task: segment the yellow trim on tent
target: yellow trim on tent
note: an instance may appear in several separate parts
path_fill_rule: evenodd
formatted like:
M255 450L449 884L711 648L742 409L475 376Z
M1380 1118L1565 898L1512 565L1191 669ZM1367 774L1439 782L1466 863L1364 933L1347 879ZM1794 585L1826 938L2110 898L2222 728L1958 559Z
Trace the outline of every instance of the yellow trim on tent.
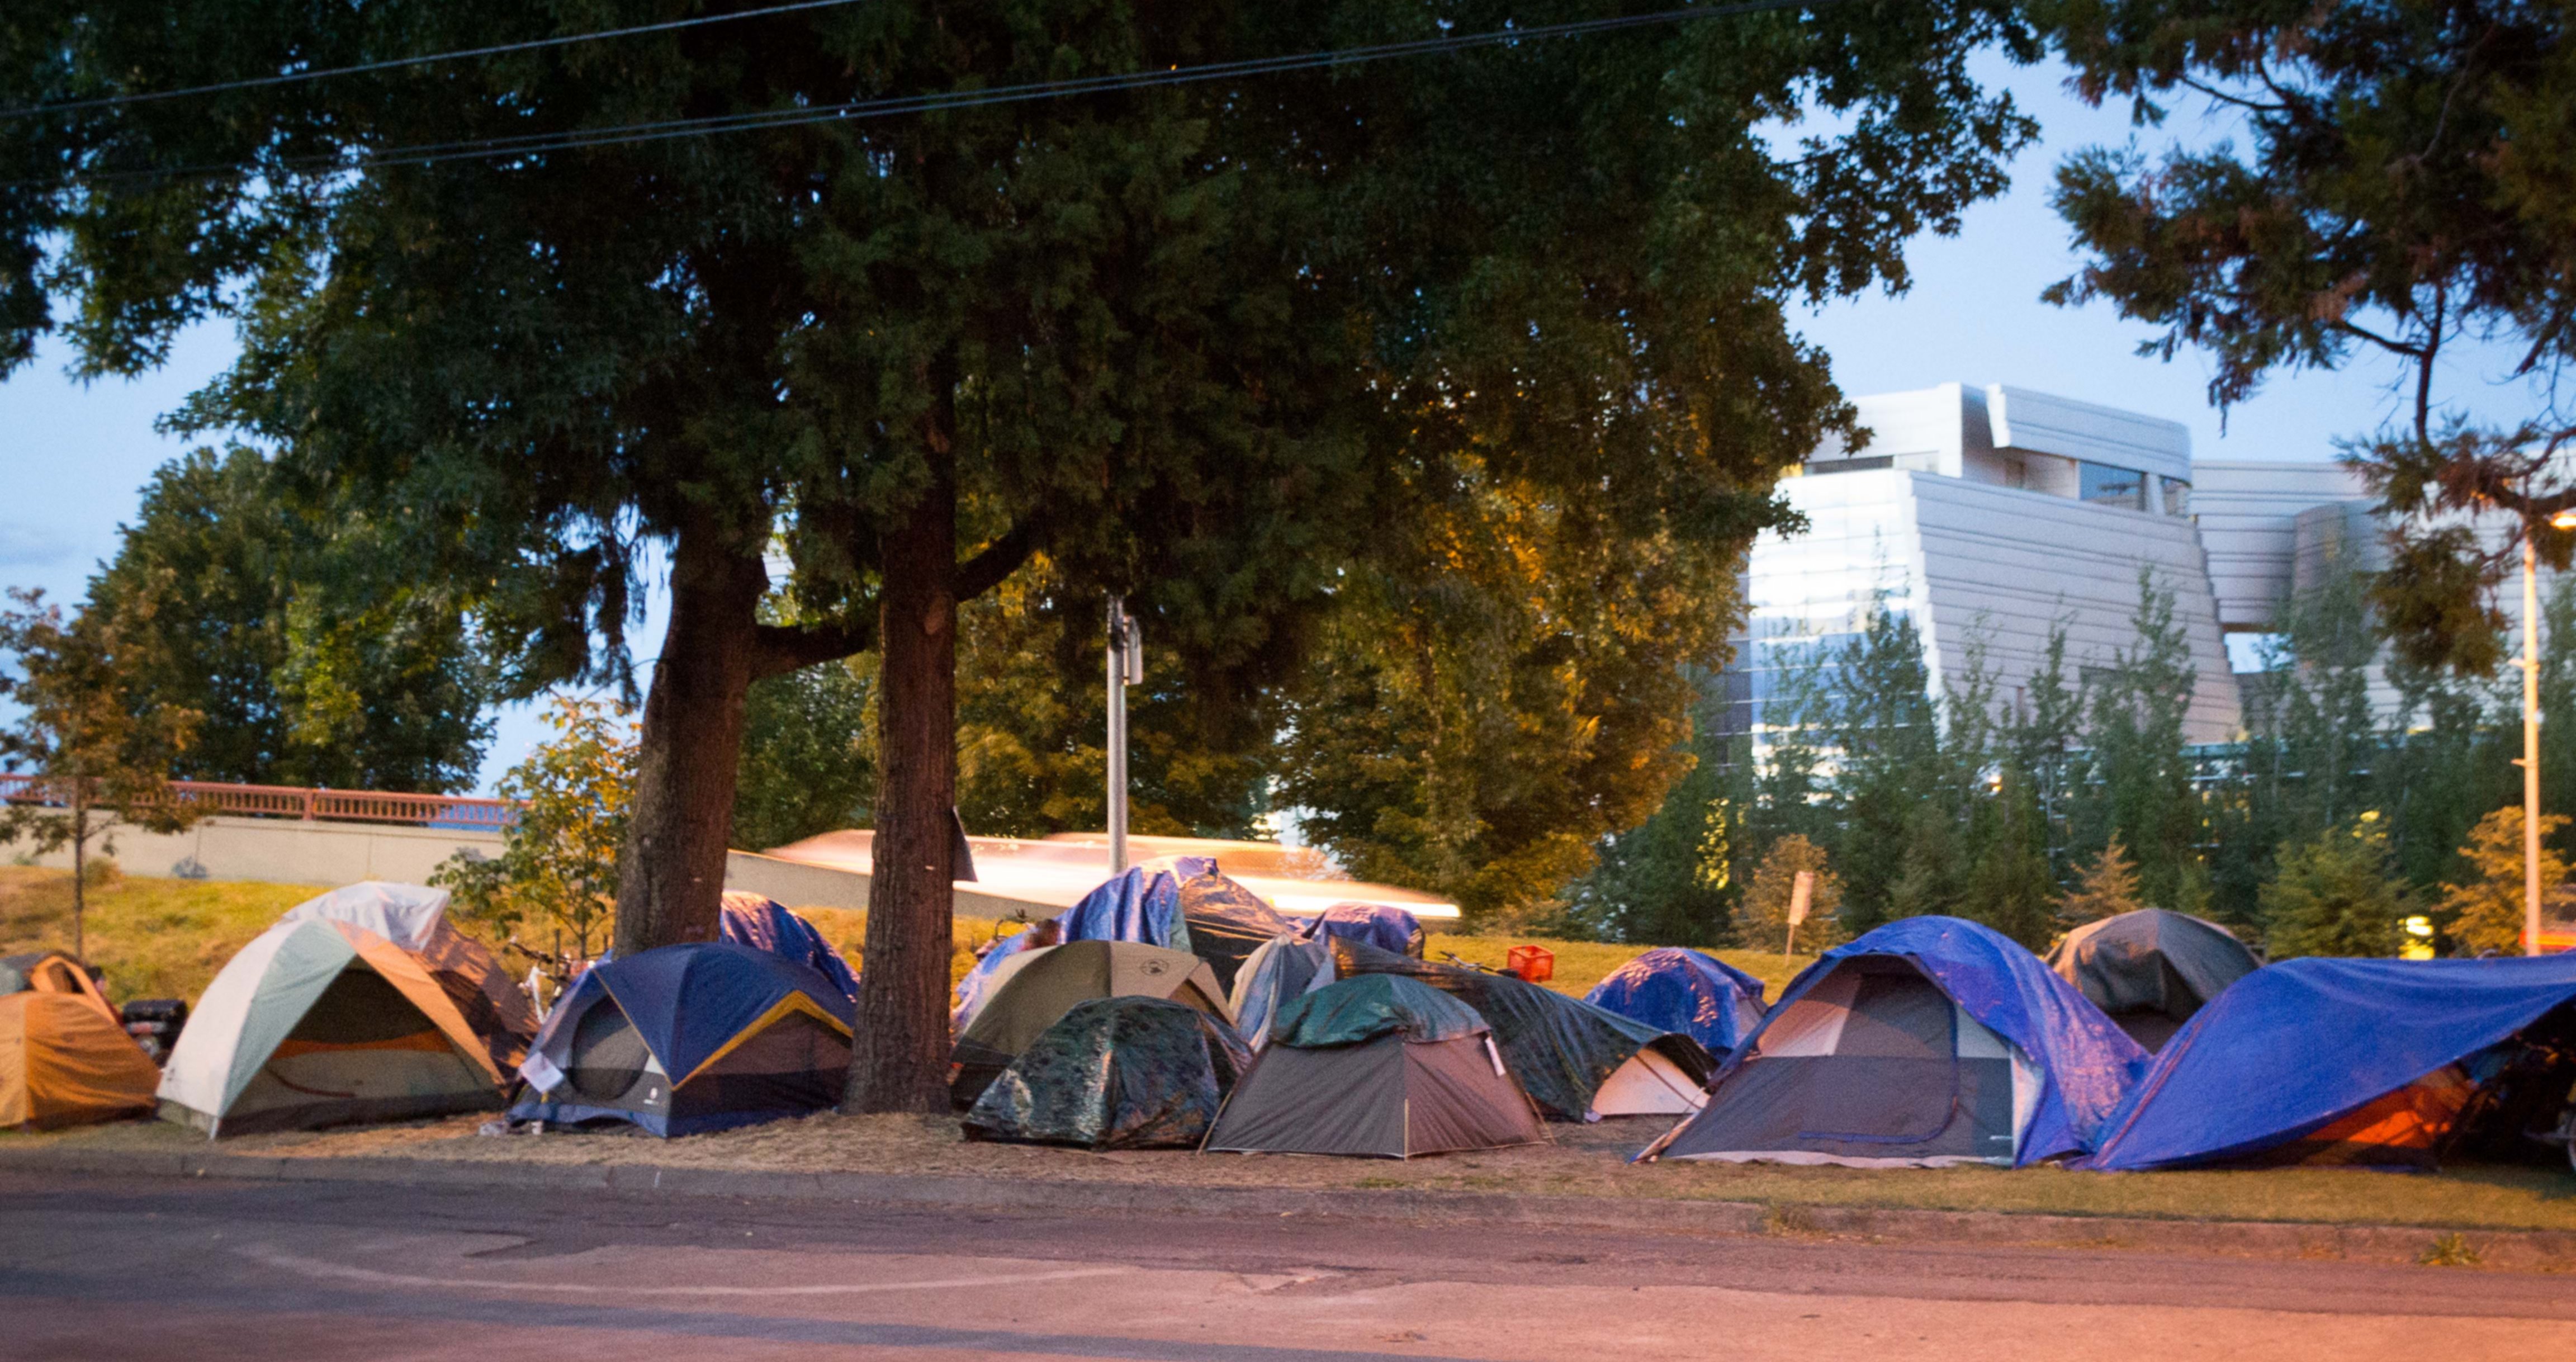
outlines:
M332 924L354 948L356 955L398 990L438 1028L462 1057L489 1076L496 1087L503 1081L491 1058L487 1044L473 1030L442 988L413 954L363 928L333 920Z
M848 1038L853 1034L851 1028L821 1008L813 999L801 992L790 992L757 1019L741 1028L733 1037L684 1077L673 1081L674 1089L692 1080L759 1032L794 1012L803 1012Z

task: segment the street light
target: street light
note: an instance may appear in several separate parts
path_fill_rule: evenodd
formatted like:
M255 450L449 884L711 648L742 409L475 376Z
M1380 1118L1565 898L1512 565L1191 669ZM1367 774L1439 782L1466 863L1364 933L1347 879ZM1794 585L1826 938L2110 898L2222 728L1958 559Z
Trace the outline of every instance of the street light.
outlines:
M1108 596L1106 680L1107 686L1107 741L1106 818L1113 876L1128 869L1128 764L1125 689L1144 680L1141 638L1135 619L1127 612L1122 595Z
M2536 578L2536 547L2530 534L2525 533L2523 545L2523 667L2525 916L2523 936L2526 956L2541 955L2542 889L2540 862L2539 691L2538 635L2540 626ZM2576 530L2576 511L2561 511L2552 516L2550 526L2561 531Z

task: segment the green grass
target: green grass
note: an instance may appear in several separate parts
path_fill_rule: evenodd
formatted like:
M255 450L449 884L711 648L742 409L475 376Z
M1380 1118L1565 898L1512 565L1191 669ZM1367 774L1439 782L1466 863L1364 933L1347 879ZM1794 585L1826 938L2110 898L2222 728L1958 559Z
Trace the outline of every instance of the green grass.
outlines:
M1574 996L1583 996L1612 971L1652 947L1637 945L1505 936L1466 936L1435 932L1429 936L1425 957L1435 962L1445 961L1450 953L1475 964L1501 969L1512 946L1534 944L1555 954L1555 972L1547 987ZM1796 973L1814 960L1812 955L1784 956L1775 952L1719 950L1708 953L1762 980L1766 986L1765 1002L1775 999Z
M91 887L85 917L87 961L104 969L106 993L116 1003L144 997L181 997L193 1001L228 959L291 907L321 891L315 886L203 881L119 875ZM73 947L71 877L69 871L0 866L0 954Z

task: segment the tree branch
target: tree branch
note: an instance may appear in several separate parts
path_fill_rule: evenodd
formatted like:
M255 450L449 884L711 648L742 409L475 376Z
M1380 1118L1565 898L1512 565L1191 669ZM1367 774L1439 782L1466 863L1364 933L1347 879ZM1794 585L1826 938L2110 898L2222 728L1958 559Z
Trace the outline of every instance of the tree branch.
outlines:
M856 621L814 625L756 625L751 670L754 679L778 675L863 652L876 646L876 626L871 616ZM1033 514L955 568L951 586L961 604L989 591L1027 561L1045 536L1046 518Z
M961 603L974 599L997 586L1026 561L1039 546L1048 527L1046 517L1037 513L1032 513L957 567L951 583L957 600Z

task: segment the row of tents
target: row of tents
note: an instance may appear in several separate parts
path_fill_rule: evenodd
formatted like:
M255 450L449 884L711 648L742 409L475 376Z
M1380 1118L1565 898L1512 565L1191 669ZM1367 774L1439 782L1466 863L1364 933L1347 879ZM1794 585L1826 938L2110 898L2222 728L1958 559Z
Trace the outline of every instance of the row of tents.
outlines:
M2219 927L2174 913L2133 913L2074 932L2045 961L1978 924L1942 916L1900 920L1825 954L1766 1006L1761 982L1695 950L1650 950L1578 1000L1507 974L1425 960L1421 926L1394 908L1352 905L1317 918L1288 919L1202 858L1178 857L1129 869L1057 917L996 941L956 989L951 1095L970 1139L1399 1157L1545 1141L1547 1122L1654 1116L1673 1123L1637 1157L1903 1166L2058 1162L2106 1170L2287 1163L2421 1167L2453 1152L2508 1157L2537 1150L2530 1135L2566 1134L2576 1066L2576 957L2476 961L2300 960L2264 965ZM599 961L542 1016L489 952L447 924L443 892L370 882L302 903L226 963L160 1069L138 1050L85 970L59 954L0 960L0 1125L47 1125L152 1112L215 1135L506 1109L514 1119L678 1137L808 1113L838 1102L852 1051L857 976L812 924L760 896L728 894L720 940Z

